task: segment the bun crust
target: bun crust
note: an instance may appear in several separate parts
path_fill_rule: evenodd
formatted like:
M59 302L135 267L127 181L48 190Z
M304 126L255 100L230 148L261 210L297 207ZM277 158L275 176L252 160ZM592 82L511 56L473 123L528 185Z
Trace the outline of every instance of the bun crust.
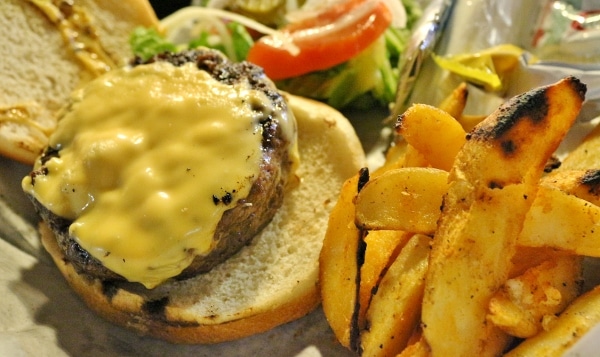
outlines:
M2 78L0 85L0 116L6 115L8 109L18 106L27 112L31 121L0 120L0 154L30 165L47 143L47 138L55 126L54 113L63 106L72 91L92 76L79 61L65 42L56 24L52 23L44 13L29 1L17 0L3 0L0 4L0 32L4 39L0 44L0 71ZM81 6L89 17L93 29L97 32L99 44L117 65L124 65L131 56L128 42L131 31L138 26L158 26L158 20L147 0L75 0L74 5Z
M301 161L297 172L301 183L286 195L283 205L269 225L242 251L207 273L187 280L167 282L152 290L146 290L135 284L111 284L79 274L63 256L51 231L42 223L40 229L43 244L70 285L92 310L116 324L146 335L176 343L210 344L237 339L263 332L306 315L320 304L318 284L318 258L330 211L336 200L343 182L365 165L364 151L353 127L343 115L334 109L319 102L286 94L286 98L296 117L298 124L298 142Z

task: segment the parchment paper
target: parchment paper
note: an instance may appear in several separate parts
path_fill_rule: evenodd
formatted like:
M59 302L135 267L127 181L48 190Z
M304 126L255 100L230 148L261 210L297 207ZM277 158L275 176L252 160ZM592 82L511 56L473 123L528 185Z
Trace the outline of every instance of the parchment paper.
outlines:
M0 157L0 356L247 356L353 356L337 343L324 318L322 311L318 309L304 318L259 335L237 341L207 346L175 345L139 336L122 328L114 326L93 314L69 288L48 257L40 248L36 230L37 218L20 188L20 180L30 168ZM440 53L474 51L507 41L519 44L529 30L519 26L529 19L530 12L524 8L536 2L516 0L459 0L451 20L450 29L443 37ZM580 68L566 68L559 64L557 68L535 68L534 72L523 66L521 77L530 76L527 82L522 81L513 89L517 92L534 84L544 84L563 74L585 75L591 93L599 93L598 73ZM367 151L377 156L380 149L382 120L387 115L383 110L372 113L348 113ZM439 102L442 84L441 73L429 62L419 82L427 84L416 88L413 100L434 104ZM569 355L590 355L600 347L600 327L590 332ZM600 270L600 263L591 259L587 265L586 275L590 285L598 284ZM586 120L593 118L598 107L593 107ZM590 125L582 123L581 127L584 133ZM575 141L583 135L578 131ZM439 91L434 87L437 83L440 87Z

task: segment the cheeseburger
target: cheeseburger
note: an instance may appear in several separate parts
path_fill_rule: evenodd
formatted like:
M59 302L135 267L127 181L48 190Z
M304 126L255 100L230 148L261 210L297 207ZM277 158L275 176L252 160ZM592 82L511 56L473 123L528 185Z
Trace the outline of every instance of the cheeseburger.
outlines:
M317 263L329 211L343 182L364 164L364 154L352 127L340 113L322 104L280 93L259 67L246 62L232 63L216 50L198 49L179 53L164 53L146 61L134 60L131 65L110 71L75 91L59 114L57 127L30 174L23 179L22 186L42 218L42 241L73 288L93 310L114 322L152 336L183 343L212 343L238 338L266 330L306 314L318 304Z

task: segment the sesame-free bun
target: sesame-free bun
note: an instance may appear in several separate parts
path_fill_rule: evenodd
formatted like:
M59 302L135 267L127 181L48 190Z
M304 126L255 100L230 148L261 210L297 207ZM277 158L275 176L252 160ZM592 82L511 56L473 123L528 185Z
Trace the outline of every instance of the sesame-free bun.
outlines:
M285 94L297 120L300 163L297 173L300 179L299 185L287 193L283 204L270 224L248 246L209 272L187 280L167 282L152 290L147 290L136 284L120 284L108 283L79 274L63 257L52 233L45 225L41 224L42 242L75 292L80 295L89 307L108 320L143 334L176 343L207 344L237 339L259 333L306 315L320 303L318 284L318 259L330 211L338 197L342 183L365 165L364 151L351 124L341 113L323 103Z
M2 37L0 44L0 148L0 154L30 165L47 144L48 137L56 125L55 112L63 106L73 90L94 76L76 57L72 48L68 46L59 29L60 23L65 16L61 13L54 22L31 1L17 0L2 0L0 4L0 33ZM73 4L89 18L89 24L98 37L97 43L117 66L125 64L132 56L128 41L132 30L138 26L152 27L158 25L158 20L147 0L74 0ZM19 119L27 116L28 120Z

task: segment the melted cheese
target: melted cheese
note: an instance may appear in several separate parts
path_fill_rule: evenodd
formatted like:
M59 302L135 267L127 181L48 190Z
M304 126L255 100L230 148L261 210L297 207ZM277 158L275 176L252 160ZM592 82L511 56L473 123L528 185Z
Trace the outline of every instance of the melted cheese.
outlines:
M271 106L265 95L244 85L226 85L215 80L192 64L176 67L165 62L128 69L114 70L95 80L75 94L74 101L60 120L57 130L50 138L50 146L60 150L60 157L46 161L47 175L36 176L34 185L30 177L23 178L23 189L32 194L55 214L75 220L69 231L80 245L111 270L134 282L139 282L149 288L177 275L190 264L196 255L210 252L213 242L212 237L223 212L234 205L237 199L247 196L253 180L258 174L261 151L262 128L258 120L264 115L252 108ZM291 142L295 143L295 123L291 113L274 110L273 115L287 134ZM231 194L234 200L229 205L213 200Z

